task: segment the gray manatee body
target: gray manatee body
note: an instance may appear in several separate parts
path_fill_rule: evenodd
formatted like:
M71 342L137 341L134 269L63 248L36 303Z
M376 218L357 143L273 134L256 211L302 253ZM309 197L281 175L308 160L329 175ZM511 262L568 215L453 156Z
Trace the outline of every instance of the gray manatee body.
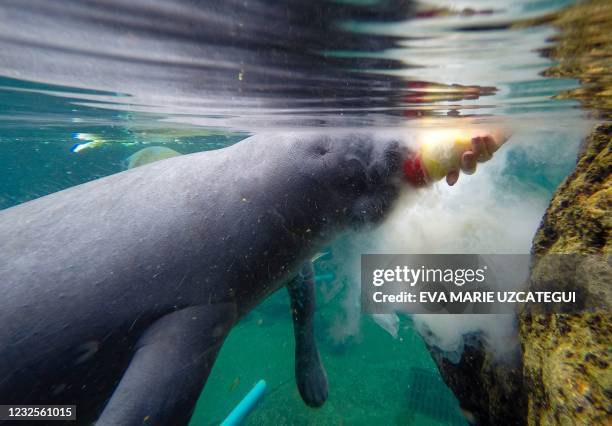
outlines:
M99 179L0 212L0 294L0 404L77 404L78 424L120 425L145 424L186 424L225 337L236 322L275 290L289 284L296 340L296 378L301 395L310 406L322 405L327 395L327 381L314 340L312 325L314 294L310 257L339 232L382 220L397 195L403 148L398 142L361 135L324 136L312 134L255 136L225 149L172 158Z

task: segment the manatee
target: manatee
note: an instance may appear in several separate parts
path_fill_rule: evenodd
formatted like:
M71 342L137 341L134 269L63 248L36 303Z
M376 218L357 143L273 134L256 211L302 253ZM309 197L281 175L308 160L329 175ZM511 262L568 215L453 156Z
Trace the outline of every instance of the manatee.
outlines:
M395 203L401 188L408 187L401 168L410 151L395 137L366 133L298 133L260 134L219 150L173 157L115 174L0 211L0 294L0 401L4 404L77 404L78 424L117 425L186 425L226 335L236 323L273 292L287 286L290 295L295 335L295 368L297 386L304 401L315 408L325 402L329 390L313 332L314 297L312 258L338 234L381 223Z

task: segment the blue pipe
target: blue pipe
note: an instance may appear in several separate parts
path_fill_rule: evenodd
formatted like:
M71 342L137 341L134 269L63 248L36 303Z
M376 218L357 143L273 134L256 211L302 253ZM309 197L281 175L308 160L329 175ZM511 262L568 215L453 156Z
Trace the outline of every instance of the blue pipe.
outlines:
M221 424L221 426L236 426L241 424L252 411L264 395L266 388L266 384L265 380L260 380L253 388L231 412Z

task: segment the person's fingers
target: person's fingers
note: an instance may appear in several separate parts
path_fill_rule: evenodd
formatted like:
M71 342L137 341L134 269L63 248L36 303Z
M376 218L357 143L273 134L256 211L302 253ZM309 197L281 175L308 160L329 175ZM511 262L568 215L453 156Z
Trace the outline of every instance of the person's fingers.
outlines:
M467 151L462 154L461 161L461 170L465 173L469 175L473 174L476 170L477 161L475 153L472 151Z
M485 162L489 160L492 156L493 151L489 149L491 145L491 136L479 137L481 136L472 138L472 150L476 158L477 162Z
M449 172L446 176L446 181L449 186L453 186L458 180L459 176L459 171L457 170L456 170Z
M488 135L484 138L484 142L488 153L492 156L499 148L503 142L504 141L500 141L498 142L492 135Z
M482 137L478 136L479 137L473 137L471 141L472 151L477 161L479 161L481 157L483 154L483 150L486 149L483 142Z

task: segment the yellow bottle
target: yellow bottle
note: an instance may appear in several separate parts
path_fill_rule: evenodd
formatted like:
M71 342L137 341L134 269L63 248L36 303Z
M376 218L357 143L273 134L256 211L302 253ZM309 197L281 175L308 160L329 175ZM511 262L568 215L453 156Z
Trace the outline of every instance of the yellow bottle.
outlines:
M460 169L462 154L472 148L472 138L463 134L459 134L456 132L441 132L430 137L419 147L418 151L408 158L404 164L404 173L409 182L416 186L424 186L443 179L446 175L452 171Z
M453 140L443 141L438 141L424 144L421 150L421 156L424 167L431 182L434 182L442 179L451 171L460 169L462 154L472 148L471 138L458 138Z

